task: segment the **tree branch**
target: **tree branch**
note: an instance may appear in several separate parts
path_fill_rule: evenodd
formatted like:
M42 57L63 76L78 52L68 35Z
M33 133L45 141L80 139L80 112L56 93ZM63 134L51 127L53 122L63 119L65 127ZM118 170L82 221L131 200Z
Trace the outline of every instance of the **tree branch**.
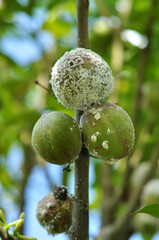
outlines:
M72 229L72 234L71 239L74 240L76 239L81 240L88 240L89 238L89 206L88 208L89 202L89 196L88 192L89 182L89 156L88 151L83 144L81 152L78 158L75 162L75 199L73 205ZM87 0L77 0L76 8L77 10L77 46L80 47L84 48L88 48L88 15L89 1ZM75 117L77 122L79 123L80 121L81 116L83 112L76 109L75 113Z
M118 219L112 224L101 229L100 236L102 240L106 240L117 239L115 240L121 239L121 236L124 237L130 229L130 225L131 218L126 216L128 215L127 214L132 212L135 211L138 206L140 194L141 194L143 187L145 184L145 183L149 181L154 173L157 164L159 153L159 142L157 142L153 152L152 151L151 160L151 165L148 172L146 176L143 177L138 185L134 190L131 196L123 216ZM123 238L126 239L128 238Z
M138 78L136 79L138 79L136 91L136 95L134 97L134 102L135 100L134 106L134 110L133 117L135 128L137 124L139 116L139 110L141 105L142 97L142 86L144 82L147 69L150 52L151 46L152 35L153 23L154 25L155 9L157 4L157 0L151 0L149 12L149 16L147 22L145 33L149 41L147 47L142 50L141 51L139 63Z
M145 33L149 41L149 42L146 48L142 50L141 51L139 63L138 76L138 80L137 84L136 93L134 100L134 104L133 121L135 129L136 135L136 140L138 137L138 127L139 111L141 106L142 98L142 88L145 78L146 72L148 68L149 63L149 59L151 44L152 36L152 32L154 20L154 10L156 7L156 0L151 0L149 15L148 20L147 18L147 23L145 31ZM121 195L123 195L127 189L128 183L129 178L131 175L132 170L130 166L130 161L132 154L128 157L124 176L123 179L123 187Z
M88 48L88 14L89 4L89 0L77 0L76 4L77 18L77 46L79 47Z
M13 240L15 239L10 236L9 235L6 230L7 229L4 229L1 225L0 228L0 238L3 240Z

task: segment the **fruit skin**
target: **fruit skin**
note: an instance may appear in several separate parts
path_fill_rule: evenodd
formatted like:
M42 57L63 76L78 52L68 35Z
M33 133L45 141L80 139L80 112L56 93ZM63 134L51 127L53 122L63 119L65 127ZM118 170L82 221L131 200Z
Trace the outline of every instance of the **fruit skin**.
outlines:
M97 157L97 158L105 160L109 160L110 165L115 159L120 159L124 157L130 153L133 147L135 137L134 132L134 128L131 120L127 113L120 107L118 105L109 103L102 102L95 105L91 108L84 112L81 118L81 124L83 132L83 136L84 142L90 153Z
M42 115L35 125L32 132L32 144L36 152L46 161L54 164L61 165L69 162L76 159L81 149L81 135L79 127L75 120L67 114L59 112L51 112Z
M60 233L68 231L71 226L72 222L72 203L71 198L67 196L67 199L65 200L56 200L54 197L52 192L51 192L42 199L38 204L36 214L37 218L39 222L48 232L49 233L53 235L57 233Z
M109 96L109 94L113 91L114 81L111 70L106 62L99 55L92 51L88 49L80 48L75 49L65 53L56 63L52 69L51 78L50 83L55 94L59 102L61 102L65 107L83 110L89 106L93 103L97 102Z

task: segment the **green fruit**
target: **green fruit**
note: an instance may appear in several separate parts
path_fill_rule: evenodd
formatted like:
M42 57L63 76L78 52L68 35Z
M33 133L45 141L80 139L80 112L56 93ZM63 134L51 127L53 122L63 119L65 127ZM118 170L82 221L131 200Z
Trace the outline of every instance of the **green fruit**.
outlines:
M67 199L63 200L58 200L54 198L53 193L51 193L47 195L38 203L36 214L37 218L39 222L48 232L49 233L53 235L57 233L60 233L68 231L71 226L72 222L72 207L71 198L67 197Z
M51 112L40 116L42 117L38 120L33 129L32 136L32 144L36 152L46 161L54 164L61 165L69 162L76 159L81 149L81 135L79 127L75 120L71 117L64 113L58 112Z
M153 179L149 181L144 187L141 197L141 201L142 205L153 204L159 204L159 179Z
M97 157L97 158L105 160L109 160L109 163L113 162L116 159L120 159L124 157L130 153L133 147L135 137L134 132L134 128L131 120L127 113L120 107L118 105L109 103L102 102L95 105L91 108L84 112L81 119L81 123L83 132L83 136L84 142L90 153Z
M133 225L136 231L140 231L140 232L148 234L152 237L152 236L159 228L159 219L153 217L147 214L145 214L139 213L141 214L136 214L133 219Z
M151 163L150 165L150 162L146 161L148 162L142 162L138 165L136 167L134 170L134 171L131 176L131 185L135 188L137 187L139 182L146 177L149 171Z
M114 81L111 70L106 62L99 55L92 51L88 49L80 48L75 49L65 53L56 63L52 69L51 78L50 83L55 94L59 102L60 102L65 106L69 108L81 109L85 109L93 103L97 102L109 96L109 94L113 91Z

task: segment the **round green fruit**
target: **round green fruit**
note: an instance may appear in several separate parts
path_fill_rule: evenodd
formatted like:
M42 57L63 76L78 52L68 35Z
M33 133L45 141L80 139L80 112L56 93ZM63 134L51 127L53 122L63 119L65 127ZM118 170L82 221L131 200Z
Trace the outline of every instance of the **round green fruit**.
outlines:
M136 167L134 170L134 171L131 176L131 183L132 187L136 188L138 185L138 183L146 177L149 171L151 164L150 166L150 162L146 161L148 162L142 162L138 165Z
M71 117L64 113L58 112L50 112L46 114L43 114L39 120L38 120L33 129L32 136L32 144L36 152L46 161L55 164L60 165L68 163L71 161L76 159L81 149L81 135L79 127L75 120Z
M85 111L81 118L81 123L83 132L83 136L84 142L90 153L97 157L97 158L105 160L109 160L108 163L110 164L116 159L120 159L124 157L130 153L133 147L135 137L134 132L134 128L131 120L127 113L120 107L118 105L109 103L102 102L97 104Z
M153 179L149 181L144 187L141 197L141 201L142 205L153 204L158 204L159 202L159 179Z
M68 231L71 226L72 222L72 205L71 198L67 197L67 199L63 200L59 200L54 198L53 193L51 193L47 195L38 203L36 214L37 218L39 222L48 232L49 233L53 235L59 233L65 232Z
M152 237L152 236L159 228L159 219L155 218L154 217L147 214L146 214L138 213L140 214L136 214L133 219L133 225L136 231L139 231L143 233L148 234Z
M109 94L113 91L114 81L111 70L107 63L99 55L92 51L88 49L82 48L77 48L65 53L56 63L52 69L51 78L50 83L55 94L59 102L61 102L65 107L79 109L85 109L93 103L97 102L109 96Z

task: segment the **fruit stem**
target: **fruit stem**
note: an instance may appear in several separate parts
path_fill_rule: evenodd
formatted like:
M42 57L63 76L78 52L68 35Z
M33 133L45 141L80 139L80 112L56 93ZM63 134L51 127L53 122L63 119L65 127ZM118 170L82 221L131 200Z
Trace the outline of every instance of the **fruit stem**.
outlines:
M72 225L72 229L71 240L76 240L74 239L83 240L88 240L89 238L89 196L88 192L89 182L89 154L83 143L82 149L77 160L75 162L75 199L73 203ZM83 48L88 48L88 17L89 1L87 0L77 0L76 4L77 18L77 46ZM77 122L80 123L80 119L83 112L84 111L76 110L75 113L75 117Z
M33 82L37 85L38 85L45 90L50 94L56 99L55 95L53 94L55 93L53 93L47 88L40 83L38 83L40 82L36 80Z

